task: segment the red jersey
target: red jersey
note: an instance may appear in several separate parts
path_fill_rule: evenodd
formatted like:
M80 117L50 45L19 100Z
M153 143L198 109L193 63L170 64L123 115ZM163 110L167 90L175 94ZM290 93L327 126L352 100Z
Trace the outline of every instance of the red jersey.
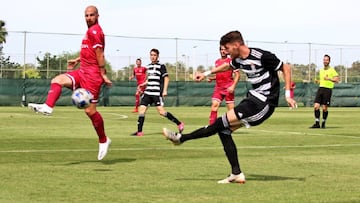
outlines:
M68 76L72 78L73 82L73 89L80 87L84 88L88 90L93 94L94 98L91 102L96 103L100 92L101 87L104 81L101 75L100 69L97 60L95 49L99 47L104 48L105 44L105 40L103 32L101 28L97 23L88 29L82 41L80 53L80 68L76 70L67 73Z
M223 72L216 73L215 78L216 76L216 84L215 88L221 90L225 90L233 84L233 71L237 71L239 70L234 70L230 69L230 70ZM224 59L220 58L215 61L215 67L217 67L225 63L229 63L231 62L231 58L228 58Z
M88 29L82 41L81 49L80 54L80 69L85 68L86 68L85 72L90 73L99 73L100 71L96 56L95 50L99 47L103 49L105 48L105 38L102 29L99 24L95 24Z
M147 71L146 67L140 66L142 67L134 67L134 74L137 81L137 85L139 85L145 82L146 80L146 75L147 77L146 71Z

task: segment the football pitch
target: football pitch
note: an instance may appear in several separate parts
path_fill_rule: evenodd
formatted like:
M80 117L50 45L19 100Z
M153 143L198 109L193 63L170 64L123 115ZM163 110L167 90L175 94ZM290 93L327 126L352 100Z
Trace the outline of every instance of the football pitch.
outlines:
M129 136L137 130L137 114L131 113L132 107L101 107L97 108L104 118L106 133L113 140L109 153L101 162L97 160L98 145L96 133L84 112L73 107L56 107L52 116L37 115L26 108L16 107L0 107L0 202L161 202L303 202L360 202L360 108L329 108L329 116L326 129L308 129L314 122L312 107L304 107L293 110L283 107L277 108L272 117L260 126L240 129L232 134L237 145L240 163L247 180L246 184L217 184L218 180L225 178L231 171L217 135L207 138L189 141L179 146L174 146L162 136L161 131L163 127L176 130L175 124L160 116L154 107L150 107L145 118L144 137ZM166 109L185 123L185 133L196 129L208 123L210 107L167 107ZM225 111L225 107L221 107L219 116Z

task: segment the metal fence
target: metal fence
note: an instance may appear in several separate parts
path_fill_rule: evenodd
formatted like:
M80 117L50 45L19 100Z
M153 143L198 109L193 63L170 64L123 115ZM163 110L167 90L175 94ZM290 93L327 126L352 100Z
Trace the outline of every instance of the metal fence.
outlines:
M111 66L114 79L126 80L130 74L132 66L137 58L142 58L144 66L150 62L149 57L149 49L156 48L160 50L160 61L164 63L174 64L170 71L172 79L178 81L191 79L193 71L200 69L207 69L213 66L216 59L219 58L218 45L219 39L191 39L172 37L174 38L165 38L112 35L106 35L106 41L105 56L107 61ZM83 34L59 33L29 32L23 31L8 31L7 41L4 45L1 53L3 57L9 57L10 61L20 64L22 66L13 70L3 66L0 67L0 78L20 78L25 77L24 71L30 66L38 67L36 57L43 58L45 53L49 53L53 56L61 56L64 61L68 60L67 54L75 53L79 51ZM330 44L324 44L312 42L288 42L290 41L275 42L246 40L246 43L251 47L257 47L274 52L281 59L292 64L303 64L306 68L304 78L309 80L316 75L315 70L322 66L322 59L324 54L328 54L332 57L331 66L342 66L346 69L351 68L353 63L359 60L360 45ZM49 65L44 74L47 78L67 70L63 63ZM356 75L346 75L346 77L359 77ZM312 69L311 64L316 66Z

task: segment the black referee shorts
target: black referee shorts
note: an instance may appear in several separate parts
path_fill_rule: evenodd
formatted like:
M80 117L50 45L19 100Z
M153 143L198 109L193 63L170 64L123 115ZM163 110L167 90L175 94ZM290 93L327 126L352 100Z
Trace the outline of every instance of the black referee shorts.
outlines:
M319 87L319 88L316 95L314 102L315 103L320 103L318 104L330 106L330 104L332 93L332 89L323 87Z

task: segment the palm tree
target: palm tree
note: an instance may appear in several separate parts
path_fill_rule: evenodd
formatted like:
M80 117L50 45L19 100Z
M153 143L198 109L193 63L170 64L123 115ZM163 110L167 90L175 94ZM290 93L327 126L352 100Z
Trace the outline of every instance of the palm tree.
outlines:
M0 48L1 46L2 48L2 44L5 43L6 43L6 36L8 35L8 31L7 33L5 26L5 22L2 20L0 20ZM0 49L1 51L1 48Z

